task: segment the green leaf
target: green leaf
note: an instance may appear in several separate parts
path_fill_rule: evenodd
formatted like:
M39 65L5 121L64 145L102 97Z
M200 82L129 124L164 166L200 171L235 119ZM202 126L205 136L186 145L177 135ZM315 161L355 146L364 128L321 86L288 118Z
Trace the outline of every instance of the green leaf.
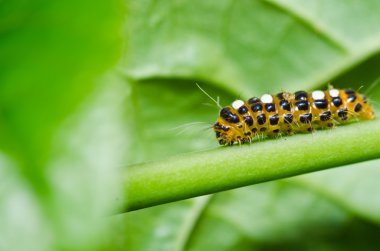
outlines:
M161 162L141 164L141 170L134 166L132 172L140 173L134 191L128 195L130 200L161 203L160 194L187 190L189 194L204 194L205 189L192 190L198 181L206 181L209 174L220 175L204 187L217 187L222 183L235 187L228 179L235 170L244 167L234 163L213 172L206 168L207 174L199 169L194 176L184 163L175 171L176 161L184 157L167 158L180 153L197 151L191 155L204 165L219 156L242 163L243 154L276 147L266 159L282 157L280 149L284 142L299 149L293 151L291 161L305 160L302 154L314 157L319 153L332 153L328 160L318 159L316 164L325 161L334 166L333 159L350 160L356 153L340 153L335 143L347 150L355 148L361 151L378 151L371 144L377 140L378 122L350 125L330 131L318 132L314 135L302 135L260 143L248 147L223 149L216 146L212 133L197 125L186 127L187 123L204 122L211 126L219 112L201 104L206 102L213 103L194 86L197 81L213 97L220 96L222 105L226 105L238 97L247 98L269 92L275 93L281 90L294 91L301 89L326 88L326 82L341 87L362 88L374 100L380 100L380 88L374 82L378 78L380 37L378 28L380 21L378 1L290 1L220 1L216 4L210 1L173 1L160 3L147 0L131 3L126 32L127 42L123 66L129 81L133 82L131 109L135 109L133 131L130 164L157 160ZM368 166L344 167L283 181L267 183L216 194L209 198L201 198L162 205L117 216L112 220L109 244L103 249L158 250L336 250L371 250L378 245L374 234L379 230L376 212L378 205L375 191L380 188L371 180L379 174L376 161ZM159 165L159 170L170 173L169 181L181 177L186 181L178 186L153 186L168 181L162 176L153 177ZM319 148L302 148L304 141L314 140L320 142ZM171 129L179 126L187 130L178 134ZM284 171L289 167L278 160L277 165ZM190 174L195 180L186 179L185 174ZM362 183L355 180L353 176L360 177Z
M295 183L299 182L299 184L316 193L329 198L342 207L355 214L376 224L380 225L380 217L378 213L380 206L379 201L380 197L378 193L374 192L379 188L378 181L380 174L378 168L380 161L376 160L348 166L343 168L334 169L328 172L319 172L312 175L299 177L292 179ZM338 177L343 177L338 180L337 182Z
M116 159L99 146L118 148L101 133L101 128L107 124L98 118L90 124L86 124L93 108L77 108L89 95L102 96L97 91L95 80L116 63L121 53L121 34L123 5L119 0L106 1L38 1L0 1L0 37L0 178L1 189L0 202L0 250L81 250L98 245L95 237L99 234L100 226L99 214L105 211L109 194L99 193L100 187L108 186L110 181L102 172L104 166L112 165ZM108 116L104 116L105 121L112 121L113 127L119 123ZM97 153L103 157L95 161L93 157ZM111 109L113 105L109 104L104 109ZM88 138L94 140L90 146L89 142Z
M181 1L156 4L154 1L147 0L131 5L131 15L128 16L126 37L130 38L126 46L125 68L129 75L137 79L157 77L199 79L204 79L246 98L269 91L308 89L330 81L338 75L379 53L380 34L377 28L380 18L377 14L380 4L376 1L357 2L353 0L343 3L327 0L299 1L245 1L241 2L221 1L217 3L206 1L187 2Z

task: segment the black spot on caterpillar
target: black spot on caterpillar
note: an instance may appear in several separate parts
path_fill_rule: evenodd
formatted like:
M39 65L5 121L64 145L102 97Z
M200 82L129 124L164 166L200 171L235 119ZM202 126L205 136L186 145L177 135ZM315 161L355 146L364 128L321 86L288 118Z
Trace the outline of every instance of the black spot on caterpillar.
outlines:
M293 93L284 92L274 95L264 94L260 98L254 97L245 102L241 100L235 100L231 105L224 108L220 111L220 115L213 127L218 141L222 145L232 145L235 143L242 143L251 142L257 135L270 136L275 136L281 134L290 134L302 132L311 132L315 129L332 128L337 124L346 123L358 119L369 120L375 117L374 110L368 102L364 95L350 89L341 90L332 88L325 91L318 90L308 93L304 91L300 91Z

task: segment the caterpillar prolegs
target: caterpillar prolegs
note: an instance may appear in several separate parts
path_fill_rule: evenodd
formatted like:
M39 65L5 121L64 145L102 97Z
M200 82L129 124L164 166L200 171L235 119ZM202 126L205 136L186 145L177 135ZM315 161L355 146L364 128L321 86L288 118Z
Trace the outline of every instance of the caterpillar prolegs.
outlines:
M251 142L256 136L275 136L285 134L291 134L301 132L311 132L315 129L332 128L337 124L346 123L358 119L370 120L375 117L374 111L364 95L350 89L341 90L333 88L324 91L318 90L308 93L304 91L298 91L294 93L282 92L276 95L264 94L260 98L254 97L246 101L236 100L229 106L222 108L216 123L213 126L218 142L222 145L232 145L235 143L242 143Z

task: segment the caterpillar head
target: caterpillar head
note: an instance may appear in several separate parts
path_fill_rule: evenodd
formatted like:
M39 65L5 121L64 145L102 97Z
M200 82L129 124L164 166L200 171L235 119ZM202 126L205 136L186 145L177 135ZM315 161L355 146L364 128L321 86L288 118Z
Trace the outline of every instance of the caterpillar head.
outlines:
M231 145L237 142L245 142L246 138L241 133L241 129L242 125L238 115L236 114L236 110L231 107L225 107L220 111L220 115L216 122L213 126L214 132L215 130L217 141L218 139L219 144L224 145Z

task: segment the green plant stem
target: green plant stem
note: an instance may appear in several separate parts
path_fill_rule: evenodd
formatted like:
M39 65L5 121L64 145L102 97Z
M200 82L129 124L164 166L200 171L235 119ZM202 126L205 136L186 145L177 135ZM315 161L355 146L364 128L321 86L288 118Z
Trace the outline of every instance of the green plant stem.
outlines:
M126 201L122 212L130 211L207 194L278 179L368 160L380 158L380 119L356 123L329 130L318 131L312 134L302 134L240 146L226 147L219 147L210 151L179 155L166 160L129 166L126 170L125 177L125 189Z

